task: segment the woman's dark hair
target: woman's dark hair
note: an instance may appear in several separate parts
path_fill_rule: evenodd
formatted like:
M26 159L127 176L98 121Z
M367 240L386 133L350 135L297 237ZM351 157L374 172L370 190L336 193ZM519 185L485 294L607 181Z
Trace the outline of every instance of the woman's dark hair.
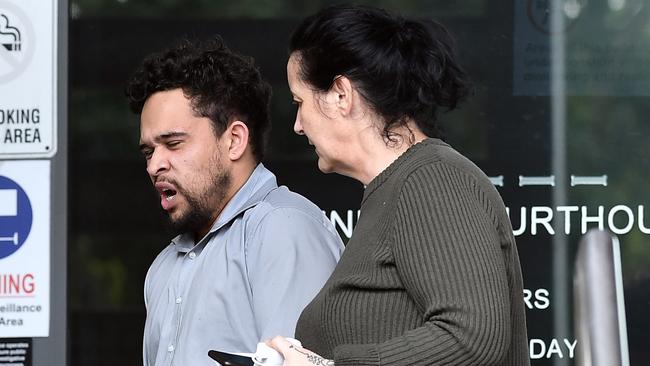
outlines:
M468 81L465 73L456 61L451 36L442 25L432 22L429 27L420 22L392 15L381 9L358 6L334 6L325 9L303 20L290 38L289 53L298 56L300 78L317 91L326 91L331 88L336 77L342 75L350 79L374 111L385 120L383 135L387 142L396 142L396 135L390 131L395 127L405 125L408 119L413 119L420 130L429 137L439 137L437 115L439 106L451 111L468 93Z
M191 100L192 108L197 115L211 119L216 138L221 136L231 122L237 119L245 123L249 130L249 137L253 155L258 161L263 158L266 142L270 128L270 108L271 86L263 80L251 57L246 57L230 50L219 37L206 41L194 41L184 40L176 46L158 53L149 55L128 82L125 92L133 113L141 113L146 100L156 92L181 88L186 96Z

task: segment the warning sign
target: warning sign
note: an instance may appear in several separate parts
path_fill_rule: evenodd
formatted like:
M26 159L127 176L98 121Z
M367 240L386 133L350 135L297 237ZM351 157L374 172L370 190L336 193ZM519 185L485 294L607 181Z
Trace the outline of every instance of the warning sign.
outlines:
M51 157L55 154L57 147L56 129L57 125L56 103L57 77L57 1L22 0L18 1L0 0L0 96L0 159L14 159Z
M50 253L50 160L30 160L28 161L0 161L0 338L19 337L45 337L49 335Z

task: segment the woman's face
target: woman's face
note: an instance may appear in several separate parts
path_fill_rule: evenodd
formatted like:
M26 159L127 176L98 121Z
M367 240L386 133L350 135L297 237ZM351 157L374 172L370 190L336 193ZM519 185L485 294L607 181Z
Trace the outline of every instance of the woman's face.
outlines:
M318 168L325 173L335 172L348 175L348 169L352 164L354 143L352 138L354 134L352 123L339 117L336 100L337 96L334 91L319 93L313 90L299 77L299 58L294 53L289 59L287 66L288 84L298 108L294 125L294 130L297 134L307 136L309 143L313 145L318 156Z

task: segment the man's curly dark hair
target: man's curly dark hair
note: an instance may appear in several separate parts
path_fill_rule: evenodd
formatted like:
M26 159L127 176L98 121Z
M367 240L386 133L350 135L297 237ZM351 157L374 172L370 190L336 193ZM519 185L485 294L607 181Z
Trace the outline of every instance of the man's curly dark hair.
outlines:
M232 51L226 46L219 36L207 41L194 41L184 40L176 46L158 53L149 55L127 83L125 92L132 111L137 114L141 113L146 100L154 93L180 88L191 101L192 108L197 116L211 119L216 138L220 137L232 121L239 120L245 123L249 130L249 141L254 157L259 161L263 158L266 142L270 129L270 109L271 87L262 77L252 58L241 55Z

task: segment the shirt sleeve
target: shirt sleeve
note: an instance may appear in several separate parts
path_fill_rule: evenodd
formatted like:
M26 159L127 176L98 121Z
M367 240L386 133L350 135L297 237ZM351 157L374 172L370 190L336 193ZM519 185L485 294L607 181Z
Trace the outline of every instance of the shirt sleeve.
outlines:
M341 345L334 350L336 365L496 365L503 361L510 346L510 305L507 275L495 222L489 213L489 205L477 189L473 178L451 167L440 168L430 165L418 169L407 178L398 198L391 235L395 265L408 294L423 312L423 325L382 343L359 345Z
M146 332L143 331L142 342L142 348L143 366L149 366L149 362L147 356L147 348L146 350L147 342L147 336ZM148 279L148 273L147 271L147 276L145 276L145 280L143 288L143 296L145 307L146 312L148 312L149 311L148 306L148 294L149 290L148 283L147 277Z
M150 288L150 279L153 263L148 270L144 281L143 292L143 296L145 308L148 317L150 311L149 306L149 301L151 289ZM148 340L149 337L146 328L143 332L142 350L143 358L143 366L149 366L150 362L148 358L148 354L147 350Z
M320 220L298 209L292 208L276 208L262 218L248 241L247 262L250 284L252 291L252 306L260 341L279 335L293 337L297 320L303 309L317 294L331 274L340 256L343 245L338 235L324 216Z

